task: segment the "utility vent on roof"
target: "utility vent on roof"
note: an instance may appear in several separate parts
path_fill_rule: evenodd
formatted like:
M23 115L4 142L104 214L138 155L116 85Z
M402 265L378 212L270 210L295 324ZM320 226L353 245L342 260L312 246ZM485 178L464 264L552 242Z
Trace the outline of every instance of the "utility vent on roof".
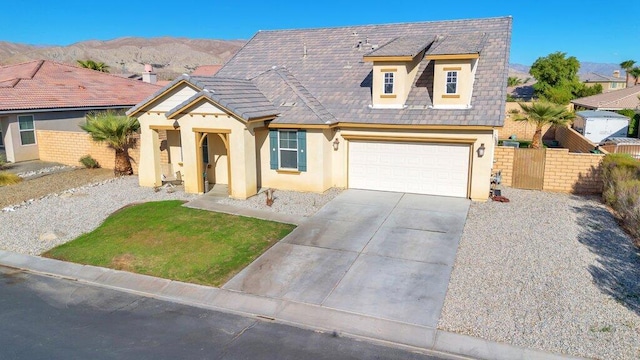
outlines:
M296 105L296 102L291 101L285 102L287 101L283 102L280 106L285 107L292 107Z

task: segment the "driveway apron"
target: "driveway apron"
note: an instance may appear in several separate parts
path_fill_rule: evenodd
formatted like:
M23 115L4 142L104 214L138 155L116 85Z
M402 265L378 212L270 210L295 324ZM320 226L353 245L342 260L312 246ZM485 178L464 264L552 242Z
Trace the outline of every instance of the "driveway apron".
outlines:
M458 245L465 223L470 200L458 198L349 189L345 191L228 282L222 288L263 296L313 304L374 317L435 328L439 319Z

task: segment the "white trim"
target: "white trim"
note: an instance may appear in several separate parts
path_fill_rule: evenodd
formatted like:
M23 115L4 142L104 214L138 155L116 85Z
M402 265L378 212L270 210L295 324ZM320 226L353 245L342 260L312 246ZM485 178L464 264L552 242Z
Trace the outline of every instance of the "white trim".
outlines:
M433 105L429 106L429 108L434 109L468 109L472 108L472 106L468 104L441 104L439 105Z
M368 106L372 109L403 109L407 107L406 105L400 104L378 104L374 105L370 105Z
M383 75L383 94L386 95L394 94L395 92L395 76L393 72L384 72ZM389 79L390 79L391 90L393 91L389 92L386 92L387 82L387 75L390 75Z
M277 146L278 156L278 170L298 170L298 153L299 149L298 138L298 131L291 129L278 129L278 139L277 137L278 142ZM282 132L289 132L294 134L294 138L296 142L296 148L282 148L280 144L280 136ZM282 157L282 150L286 151L293 152L295 151L296 157L296 167L284 167L281 165ZM292 139L287 139L290 140Z
M20 140L20 145L23 146L32 146L37 145L37 140L35 124L35 118L33 114L24 114L22 115L18 115L17 117L18 133ZM31 121L33 125L33 129L20 129L20 117L31 117ZM33 132L34 142L29 144L23 144L21 134L24 132Z
M451 71L446 71L445 78L445 94L450 95L454 94L458 94L459 75L459 71L455 70L449 70ZM448 85L450 84L455 84L455 91L453 92L449 92ZM455 78L455 82L449 82L449 74L453 74L451 78Z

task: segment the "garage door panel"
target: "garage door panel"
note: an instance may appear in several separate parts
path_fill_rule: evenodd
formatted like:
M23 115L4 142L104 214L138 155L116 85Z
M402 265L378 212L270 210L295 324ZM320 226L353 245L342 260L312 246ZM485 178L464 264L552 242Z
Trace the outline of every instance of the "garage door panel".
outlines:
M354 188L450 196L467 197L467 192L469 161L469 145L377 142L364 142L351 141L349 147L349 187Z

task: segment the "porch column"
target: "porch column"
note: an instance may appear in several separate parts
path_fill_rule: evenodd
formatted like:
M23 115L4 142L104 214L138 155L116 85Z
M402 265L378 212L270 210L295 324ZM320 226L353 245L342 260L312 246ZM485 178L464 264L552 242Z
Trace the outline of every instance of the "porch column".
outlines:
M161 177L160 156L160 143L158 131L150 128L149 126L141 127L140 144L140 160L138 171L139 182L140 186L152 187L162 185Z
M255 137L251 130L245 129L241 132L232 132L230 138L230 152L232 188L231 198L245 199L257 193L257 171L256 154Z

